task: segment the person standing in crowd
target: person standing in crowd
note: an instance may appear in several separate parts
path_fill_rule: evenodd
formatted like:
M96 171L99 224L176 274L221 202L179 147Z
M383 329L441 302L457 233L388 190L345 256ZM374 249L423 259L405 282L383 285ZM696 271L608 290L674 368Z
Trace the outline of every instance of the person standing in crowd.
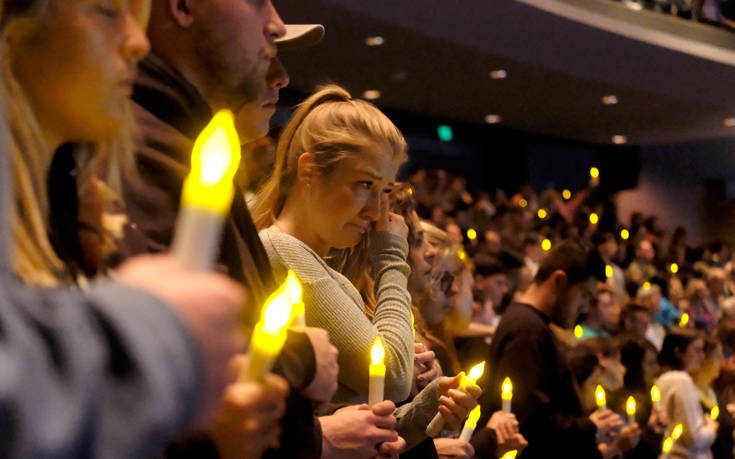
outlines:
M238 310L246 303L243 289L220 275L187 273L167 256L134 258L121 266L115 280L90 282L84 292L68 287L74 272L47 234L59 229L49 225L46 175L60 145L80 141L95 160L94 145L116 136L124 137L125 116L129 93L125 80L149 47L143 32L150 8L146 1L133 1L117 8L92 7L80 1L3 1L0 5L3 125L0 129L0 287L3 299L0 308L0 325L2 329L0 422L4 430L0 453L4 457L148 457L158 453L166 441L181 433L198 416L201 421L209 419L226 380L226 362L237 348ZM139 402L134 411L129 409L130 399ZM53 73L52 81L43 77Z
M333 401L351 403L364 401L368 393L365 369L370 365L370 350L379 336L385 349L386 375L385 398L399 402L408 398L413 375L414 340L411 328L410 299L407 289L408 275L408 227L401 216L389 212L387 194L392 190L400 164L404 161L406 145L402 135L387 117L369 103L352 98L346 91L336 86L327 86L319 90L300 105L278 142L276 170L259 192L252 214L277 277L284 277L287 269L293 269L304 285L307 324L327 329L340 352L340 388ZM438 409L451 425L456 425L476 402L467 394L448 390L460 381L456 378L441 378L427 386L410 404L412 422L402 426L409 430L408 447L426 437L423 431ZM366 305L357 288L368 266L372 266L375 302L372 320L367 316Z
M649 240L645 239L639 242L635 252L635 259L631 262L626 271L626 281L630 282L637 285L640 285L649 280L656 275L656 269L653 263L655 258L655 249Z
M619 246L615 235L611 233L606 232L604 233L596 233L593 237L593 242L600 256L605 264L610 267L612 274L606 281L608 285L612 288L614 293L616 302L620 304L625 301L626 297L625 286L625 274L621 267L615 261L619 250Z
M578 243L568 241L554 247L541 264L534 282L517 303L513 303L503 315L492 342L487 362L489 368L478 383L487 390L481 399L482 414L479 425L484 425L491 414L500 408L500 388L505 378L509 377L513 383L513 410L520 424L520 431L530 444L523 454L525 458L546 457L550 451L563 451L565 457L582 458L600 457L597 440L607 439L620 429L622 422L618 415L609 410L597 411L586 417L575 389L573 376L563 357L557 340L549 325L554 323L563 328L572 327L580 304L592 296L595 282L605 280L604 265L598 257L591 257L589 251ZM478 451L479 457L492 457L493 451Z
M697 371L701 368L704 358L704 341L698 333L692 330L680 329L673 329L665 337L659 357L662 375L655 381L661 392L661 402L666 411L670 427L679 424L683 425L683 435L674 443L672 454L676 457L691 459L712 459L711 447L715 440L719 424L703 412L696 386L689 373Z
M659 285L649 283L639 287L636 297L636 302L647 308L649 313L650 321L645 336L656 348L660 350L667 331L661 323L655 320L659 313L661 308L661 291Z

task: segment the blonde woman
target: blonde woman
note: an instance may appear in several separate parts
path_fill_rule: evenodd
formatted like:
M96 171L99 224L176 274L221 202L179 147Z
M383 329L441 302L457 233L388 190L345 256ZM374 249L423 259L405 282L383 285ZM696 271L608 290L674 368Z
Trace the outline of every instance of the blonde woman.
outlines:
M300 105L278 142L275 172L259 191L253 211L253 217L277 278L284 277L287 269L293 269L303 282L307 325L328 329L331 341L339 350L339 389L333 401L354 403L366 401L368 393L368 371L372 347L379 336L385 350L386 379L385 397L399 403L409 396L413 374L414 345L407 282L409 277L407 227L402 217L388 212L387 194L392 189L399 167L406 158L406 143L398 129L376 108L367 102L354 99L344 90L336 86L328 86L319 90ZM432 404L436 413L440 393L447 395L439 409L450 422L459 426L459 420L475 403L455 394L466 406L454 402L450 389L458 380L446 378L416 397ZM362 277L368 262L372 267L376 309L371 320L366 313L366 304L355 285ZM417 417L412 423L414 430L422 431ZM406 438L409 447L415 442Z
M145 1L117 2L70 0L5 0L0 3L0 88L3 105L1 172L2 199L11 194L16 198L10 210L0 201L2 237L10 236L7 250L3 239L0 250L11 258L0 266L2 349L0 357L2 395L0 419L5 440L0 447L1 457L152 457L165 442L191 425L195 415L213 409L226 380L225 363L236 350L237 311L245 296L238 286L218 275L184 273L167 257L133 259L118 271L119 283L94 282L84 295L72 288L47 290L32 287L62 285L73 278L72 269L62 261L48 237L52 229L46 182L59 146L76 141L81 167L75 170L81 183L84 167L83 150L90 155L97 140L113 143L125 126L125 109L135 63L148 49L143 30L150 5ZM114 170L112 158L96 157ZM11 215L12 232L5 227L6 214ZM176 311L171 311L159 298L166 300ZM138 404L130 411L130 399Z

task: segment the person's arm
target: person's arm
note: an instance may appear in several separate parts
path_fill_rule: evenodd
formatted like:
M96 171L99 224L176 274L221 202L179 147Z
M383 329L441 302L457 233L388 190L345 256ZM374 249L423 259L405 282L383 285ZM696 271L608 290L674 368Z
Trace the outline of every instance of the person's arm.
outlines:
M161 450L166 442L182 432L190 425L200 406L203 378L200 356L197 347L180 319L160 301L144 293L112 283L104 283L94 286L89 296L69 290L38 291L25 288L7 277L0 284L3 299L0 305L0 327L3 337L0 343L0 423L4 436L0 443L0 457L151 457Z
M382 289L373 322L365 315L364 306L357 290L344 278L339 282L331 276L315 255L290 237L265 231L260 234L277 277L291 268L303 284L306 322L310 326L328 330L330 342L339 350L340 383L366 398L368 393L368 370L370 363L370 352L376 338L380 336L385 352L386 378L385 399L404 401L409 394L413 372L413 336L410 325L409 294L397 286L386 286L396 275L391 271L399 271L403 280L398 285L405 289L407 275L403 268L407 247L401 247L399 252L404 261L394 268L384 266L378 289ZM387 246L384 264L389 266L397 250ZM383 241L391 241L391 237L385 237Z

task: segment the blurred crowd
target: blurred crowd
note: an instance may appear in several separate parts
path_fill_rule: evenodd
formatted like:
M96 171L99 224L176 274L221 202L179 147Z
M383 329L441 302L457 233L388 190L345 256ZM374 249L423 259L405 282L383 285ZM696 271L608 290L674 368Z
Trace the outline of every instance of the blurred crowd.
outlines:
M626 6L635 10L646 10L659 12L664 14L676 16L685 19L692 20L731 30L735 27L735 4L730 0L615 0L621 2Z

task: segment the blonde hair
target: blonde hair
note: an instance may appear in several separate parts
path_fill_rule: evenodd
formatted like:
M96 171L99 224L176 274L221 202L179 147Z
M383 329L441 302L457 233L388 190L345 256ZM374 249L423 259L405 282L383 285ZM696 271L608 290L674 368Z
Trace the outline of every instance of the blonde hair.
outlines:
M11 163L14 189L14 203L12 213L13 237L12 264L15 274L27 284L51 287L73 280L66 266L56 253L49 239L49 207L45 158L49 157L52 152L46 151L41 128L27 96L12 71L12 60L8 42L10 37L48 12L48 1L2 0L2 19L0 23L0 89L2 93L7 131L5 149ZM84 189L94 176L107 181L111 188L119 191L121 171L132 169L132 112L128 110L126 123L117 136L95 145L82 144L74 146L78 168L77 183L78 190Z
M298 159L303 153L308 152L312 155L318 168L323 175L328 175L346 154L357 154L377 144L381 145L403 160L406 158L406 142L398 129L382 112L373 105L363 100L353 99L347 91L336 85L329 85L318 88L316 92L299 105L291 120L284 129L277 146L275 167L271 176L259 189L253 212L253 219L258 230L271 226L282 210L289 192L297 181Z

